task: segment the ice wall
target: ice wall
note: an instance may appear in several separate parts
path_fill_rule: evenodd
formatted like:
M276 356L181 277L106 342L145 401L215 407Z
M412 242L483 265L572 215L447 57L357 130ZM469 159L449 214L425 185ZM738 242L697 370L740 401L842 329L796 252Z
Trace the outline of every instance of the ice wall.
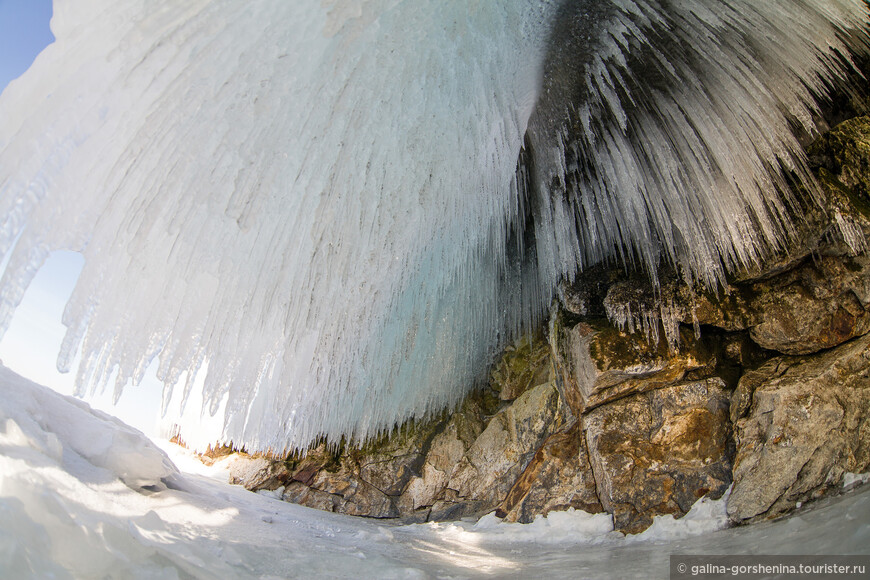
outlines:
M202 388L206 408L226 414L223 438L256 449L301 447L320 436L365 438L406 418L453 404L481 377L499 344L544 313L557 281L582 265L625 252L649 266L670 258L701 279L715 280L724 265L753 259L787 232L776 190L780 164L802 170L788 122L811 126L812 94L842 69L834 51L847 55L846 34L866 22L866 6L860 0L677 3L620 0L492 2L444 1L117 0L56 1L52 27L57 40L0 99L0 251L12 254L0 286L0 329L4 327L46 253L56 249L81 250L87 262L63 318L69 329L57 366L67 369L80 351L79 388L83 394L114 378L116 392L159 356L159 378L188 392L197 370L207 368Z

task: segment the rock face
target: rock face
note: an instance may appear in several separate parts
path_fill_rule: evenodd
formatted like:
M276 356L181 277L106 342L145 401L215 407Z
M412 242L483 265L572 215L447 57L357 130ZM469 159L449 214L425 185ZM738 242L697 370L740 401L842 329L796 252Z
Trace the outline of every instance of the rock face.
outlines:
M866 255L856 256L822 256L776 278L755 283L751 289L758 295L752 302L752 308L759 313L759 322L751 328L751 337L761 347L786 354L809 354L833 347L870 331L870 314L866 311L870 301L870 260Z
M436 435L420 470L411 479L401 498L402 513L418 513L424 522L428 517L431 507L444 497L449 480L461 460L483 430L483 417L475 413L476 409L470 409L467 401L464 411L451 417L441 432Z
M460 410L447 417L407 427L404 432L358 450L335 452L319 447L300 460L271 464L260 457L247 460L245 485L252 489L277 489L283 485L286 500L331 511L371 517L400 518L410 522L478 517L493 510L510 521L529 522L539 515L570 508L613 513L616 528L626 532L642 531L657 514L685 514L696 499L708 494L718 498L730 484L729 396L722 378L696 379L691 374L708 374L715 370L715 356L688 332L686 349L672 352L664 345L650 346L642 335L628 335L598 320L596 329L581 324L567 329L566 338L580 336L587 348L558 354L574 368L594 368L601 388L577 391L579 404L571 409L551 370L554 358L549 347L528 366L529 352L541 352L540 342L524 337L519 348L509 349L497 368L522 368L522 375L547 381L528 389L509 403L500 399L504 388L490 388L467 400ZM524 358L521 362L505 360L515 356Z
M594 326L584 322L565 329L558 349L563 353L562 360L565 399L570 402L572 410L577 416L590 409L633 393L652 391L682 380L690 373L701 371L705 373L711 372L714 361L713 354L707 349L685 328L681 334L682 339L680 349L671 353L663 340L653 345L641 335L622 332L602 320Z
M841 485L844 472L861 473L870 469L870 336L864 336L818 356L812 357L777 357L742 378L739 390L747 394L734 400L733 416L738 417L736 424L737 451L734 469L734 485L728 504L728 515L737 522L778 515L807 500Z
M533 337L527 334L514 344L507 347L503 356L493 370L490 385L493 389L497 389L499 399L503 401L513 401L527 390L536 386L550 381L553 369L550 363L550 348L543 336Z
M852 195L860 200L870 201L870 125L867 121L867 117L857 117L845 121L823 135L809 147L808 153L813 164L821 170L824 178L827 174L847 188L844 193Z
M611 513L616 529L631 534L647 528L658 514L684 515L699 497L719 497L733 483L727 511L736 524L784 514L797 504L838 489L845 473L870 471L870 258L866 242L870 229L870 118L859 118L840 125L809 148L821 187L822 204L807 202L796 225L795 243L786 252L732 274L716 291L687 284L678 273L661 268L655 288L644 275L598 266L572 284L562 286L547 329L511 344L493 367L488 387L470 396L455 412L413 423L361 448L314 448L304 457L277 461L240 457L231 478L251 489L283 490L283 499L331 511L414 522L477 517L494 510L508 521L529 522L552 511L571 508Z
M547 439L506 496L496 513L507 521L529 523L539 515L546 515L551 511L560 511L572 508L592 513L598 513L604 511L598 496L585 439L578 421L568 430L554 434Z
M275 490L287 480L287 474L283 463L271 461L263 457L243 457L233 462L230 468L229 483L243 485L249 489L266 489Z
M601 502L605 510L613 514L615 528L632 533L642 531L652 524L652 515L670 514L683 515L703 496L721 497L731 481L731 467L728 436L729 426L728 411L730 397L721 378L679 384L623 398L613 404L596 408L585 415L586 437Z
M322 446L311 451L299 461L275 462L260 458L237 459L232 480L254 490L284 487L283 496L286 500L316 508L348 514L382 518L402 517L409 521L441 520L483 515L499 506L548 437L566 428L571 416L551 376L552 363L547 342L525 337L501 359L495 375L508 384L514 400L508 404L502 401L506 388L502 384L470 398L451 416L408 426L400 433L369 444L360 449L331 452ZM529 382L545 381L530 388Z
M486 428L474 442L456 466L447 484L447 489L454 491L461 501L475 501L486 511L490 511L500 503L546 438L565 425L566 420L563 403L558 391L553 383L545 383L526 392L511 405L500 411L489 421Z

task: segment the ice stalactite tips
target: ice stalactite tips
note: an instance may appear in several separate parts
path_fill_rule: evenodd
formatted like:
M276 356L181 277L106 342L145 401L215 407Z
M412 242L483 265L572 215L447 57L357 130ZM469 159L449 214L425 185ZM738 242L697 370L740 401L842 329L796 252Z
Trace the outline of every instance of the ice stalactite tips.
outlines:
M653 270L661 260L676 263L699 280L716 281L724 268L753 260L788 235L782 170L806 177L792 125L811 129L816 97L847 69L850 52L863 46L867 7L859 0L710 1L576 0L572 2L362 1L118 0L56 1L52 27L57 40L0 99L0 251L11 255L0 289L0 324L4 329L35 271L52 249L81 250L87 262L63 317L68 331L57 366L67 369L78 351L80 392L100 387L114 374L116 389L138 378L156 356L161 380L187 393L198 370L205 372L204 405L225 415L223 438L254 449L299 448L318 436L364 438L403 420L455 403L480 379L499 344L544 314L558 281L594 262L623 254Z

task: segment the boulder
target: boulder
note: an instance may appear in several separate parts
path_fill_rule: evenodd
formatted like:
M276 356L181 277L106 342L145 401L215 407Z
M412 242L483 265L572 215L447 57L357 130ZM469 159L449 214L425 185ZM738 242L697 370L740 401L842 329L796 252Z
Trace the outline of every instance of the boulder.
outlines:
M731 456L729 444L729 394L722 379L711 378L671 386L646 393L635 394L591 410L584 418L588 450L600 501L604 509L613 514L615 528L626 533L637 533L647 528L655 515L672 514L679 517L688 512L694 502L704 496L721 497L731 482Z
M443 499L437 501L432 507L428 515L428 521L453 521L465 518L477 519L478 518L492 509L491 504L487 502L473 499L465 499L459 498L455 492L448 490Z
M394 518L399 516L399 512L391 499L382 491L367 483L355 472L345 469L334 472L324 470L319 472L309 487L313 490L328 494L339 500L334 510L339 513L376 518ZM313 496L320 502L320 494Z
M241 452L236 454L229 465L229 483L244 486L247 490L256 491L262 489L275 490L289 480L290 476L284 463L261 456L252 456Z
M797 503L812 499L840 486L845 472L861 473L870 469L870 336L864 336L824 353L809 357L777 357L742 378L732 405L731 414L735 418L736 452L734 463L734 485L728 504L728 515L736 522L741 523L779 515L793 508Z
M319 510L334 512L341 503L341 497L311 488L306 485L299 482L291 482L285 489L282 500Z

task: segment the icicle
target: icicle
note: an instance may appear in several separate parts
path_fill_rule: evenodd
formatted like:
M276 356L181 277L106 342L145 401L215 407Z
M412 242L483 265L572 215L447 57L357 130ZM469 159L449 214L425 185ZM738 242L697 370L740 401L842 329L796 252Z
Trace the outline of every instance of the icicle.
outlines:
M835 222L844 242L849 248L854 257L867 251L867 240L861 227L850 216L845 216L839 211L834 211Z

